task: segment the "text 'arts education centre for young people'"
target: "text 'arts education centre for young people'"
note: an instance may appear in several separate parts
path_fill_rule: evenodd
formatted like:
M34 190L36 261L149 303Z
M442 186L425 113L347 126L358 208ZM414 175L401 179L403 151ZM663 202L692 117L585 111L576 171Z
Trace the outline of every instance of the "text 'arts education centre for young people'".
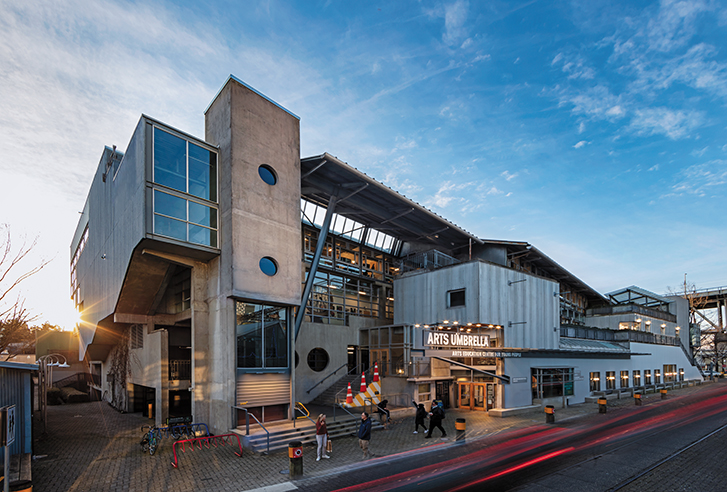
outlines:
M142 114L124 152L105 146L71 245L71 294L83 320L78 329L80 354L91 367L94 394L124 411L148 413L160 426L170 417L192 416L218 434L238 425L247 410L263 423L294 418L296 402L328 404L345 401L349 382L357 395L362 373L369 384L375 367L381 379L378 397L395 405L442 400L446 406L503 416L536 406L577 404L597 394L702 378L692 359L688 300L677 296L667 298L634 286L602 295L527 242L488 240L473 235L330 154L300 157L299 117L231 75L205 111L205 135L201 139Z

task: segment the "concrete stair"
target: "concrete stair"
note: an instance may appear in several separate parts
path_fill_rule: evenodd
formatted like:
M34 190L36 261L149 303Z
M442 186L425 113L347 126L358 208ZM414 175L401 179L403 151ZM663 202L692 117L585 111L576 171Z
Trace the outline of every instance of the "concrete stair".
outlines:
M349 382L351 383L352 391L354 395L359 392L360 386L361 375L350 374L343 376L310 402L311 405L316 406L329 406L335 404L335 396L340 393L343 401L345 401L346 391ZM367 383L371 382L367 375Z
M306 419L299 419L294 428L292 422L277 423L266 427L270 433L270 443L269 452L272 453L287 449L290 441L300 441L304 445L316 443L316 431L315 424ZM244 447L256 453L264 453L268 451L267 438L267 433L257 425L251 426L251 434L247 436L244 428L233 429L232 432L240 434ZM346 415L345 420L342 416L338 416L336 421L328 420L327 425L329 437L332 441L340 437L356 436L359 419ZM372 430L384 429L375 417L372 421Z

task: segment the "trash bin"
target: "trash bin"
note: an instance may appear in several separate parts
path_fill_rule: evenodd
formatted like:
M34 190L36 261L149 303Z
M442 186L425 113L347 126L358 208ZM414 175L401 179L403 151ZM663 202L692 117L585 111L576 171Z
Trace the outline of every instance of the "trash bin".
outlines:
M289 460L289 476L292 478L298 478L303 476L303 462L302 441L290 441L288 450Z
M464 442L465 438L466 428L466 420L463 418L456 418L455 425L456 435L455 440L457 441Z
M545 407L546 423L554 423L555 421L555 409L553 405L546 405Z
M598 401L599 409L599 413L607 413L607 399L605 398L599 398Z

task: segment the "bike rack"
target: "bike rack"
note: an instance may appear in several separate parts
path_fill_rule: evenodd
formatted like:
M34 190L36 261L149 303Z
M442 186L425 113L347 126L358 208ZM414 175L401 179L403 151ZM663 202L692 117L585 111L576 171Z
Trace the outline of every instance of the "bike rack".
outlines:
M191 429L195 434L203 429L206 436L209 436L210 434L207 424L203 423L194 423L190 424L182 424L165 427L158 428L155 430L159 439L163 437L170 438L175 430L181 434L187 431L187 429Z
M197 446L201 450L205 448L209 449L227 445L233 446L234 444L232 440L233 436L238 441L239 452L234 452L238 457L242 457L242 449L241 442L238 434L225 434L223 435L211 436L195 438L177 441L173 445L173 449L174 461L171 463L174 468L178 468L177 445L182 445L182 452L186 452L186 445L190 444L190 450L194 451Z

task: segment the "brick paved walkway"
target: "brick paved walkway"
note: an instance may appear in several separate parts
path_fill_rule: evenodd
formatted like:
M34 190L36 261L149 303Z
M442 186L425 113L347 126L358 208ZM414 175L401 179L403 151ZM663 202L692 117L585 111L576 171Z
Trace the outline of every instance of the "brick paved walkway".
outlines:
M92 491L169 491L180 492L204 490L240 491L279 485L278 490L287 490L289 463L286 450L266 456L245 451L242 459L235 456L233 447L207 449L179 454L179 469L172 468L172 441L165 438L155 455L142 454L139 444L142 435L140 427L151 422L139 414L121 414L104 403L94 402L48 407L48 436L39 436L41 427L36 421L35 455L45 457L34 460L32 472L35 492ZM541 410L534 410L518 417L493 418L482 412L461 412L449 409L444 425L449 437L446 441L439 438L439 430L434 430L434 439L424 439L423 433L413 434L413 408L393 412L394 425L387 431L377 431L372 434L370 450L375 456L387 456L417 449L437 443L450 446L455 435L454 424L458 416L467 419L468 439L483 438L508 430L544 423L545 417ZM341 472L362 462L357 439L348 437L334 439L332 459L315 462L315 446L304 447L304 473L305 477L320 476ZM556 420L561 421L599 413L597 403L588 403L556 410ZM609 401L609 412L617 411L621 407L635 404L631 398ZM706 385L672 391L674 395L698 391ZM659 394L646 397L645 404L659 400Z

